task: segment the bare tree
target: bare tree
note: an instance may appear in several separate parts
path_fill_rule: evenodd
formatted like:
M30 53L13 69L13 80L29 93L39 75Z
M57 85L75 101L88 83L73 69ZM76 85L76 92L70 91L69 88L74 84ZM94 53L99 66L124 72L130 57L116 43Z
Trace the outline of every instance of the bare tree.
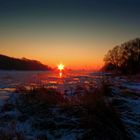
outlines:
M107 54L106 54L104 58L105 64L105 68L107 69L110 65L114 66L115 69L121 71L119 72L127 73L131 74L139 72L140 68L140 40L139 38L135 38L137 39L131 40L118 46L116 46L111 50L109 50Z

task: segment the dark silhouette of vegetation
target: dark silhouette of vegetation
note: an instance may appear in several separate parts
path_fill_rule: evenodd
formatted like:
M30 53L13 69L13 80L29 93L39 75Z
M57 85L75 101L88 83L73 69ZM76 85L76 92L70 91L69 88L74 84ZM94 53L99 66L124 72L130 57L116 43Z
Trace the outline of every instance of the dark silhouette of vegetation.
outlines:
M59 137L60 139L63 135L63 131L62 133L61 130L66 130L70 133L77 130L77 139L82 140L86 140L84 139L90 140L94 139L99 140L120 140L131 139L126 130L124 126L119 118L119 115L112 105L107 99L107 97L111 91L108 85L104 84L93 92L87 92L83 95L77 95L70 98L69 96L65 96L54 89L44 87L44 86L35 87L28 89L25 87L20 87L15 91L20 94L17 101L17 105L18 110L28 117L32 117L35 119L32 125L33 128L39 130L46 130L52 133L55 138ZM78 135L81 129L83 130L82 134Z
M4 55L0 55L0 69L3 70L48 70L52 69L48 66L43 64L38 61L34 60L30 60L25 58L20 59L16 58L9 57Z
M140 39L138 38L136 38L136 39L128 41L129 42L124 43L119 46L115 46L112 50L109 50L107 54L106 54L104 59L105 63L104 70L110 71L109 70L113 71L117 71L122 73L125 74L135 74L139 72L140 70Z

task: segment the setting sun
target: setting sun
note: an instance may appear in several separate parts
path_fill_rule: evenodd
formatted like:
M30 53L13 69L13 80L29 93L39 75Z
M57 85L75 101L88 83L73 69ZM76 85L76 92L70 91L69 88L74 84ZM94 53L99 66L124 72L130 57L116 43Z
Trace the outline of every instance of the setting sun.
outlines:
M58 67L58 68L61 72L64 68L64 65L63 64L59 64Z

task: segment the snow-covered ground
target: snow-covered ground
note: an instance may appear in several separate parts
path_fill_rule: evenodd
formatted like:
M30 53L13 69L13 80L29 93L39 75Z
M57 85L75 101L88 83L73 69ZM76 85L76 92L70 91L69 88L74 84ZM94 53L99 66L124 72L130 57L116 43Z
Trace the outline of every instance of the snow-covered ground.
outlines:
M111 97L114 102L114 106L119 110L121 114L121 118L128 130L131 134L132 135L134 140L139 140L140 138L140 83L132 81L130 81L127 77L111 76L111 74L105 73L92 73L88 74L84 72L79 74L74 72L74 73L69 74L69 76L64 76L64 78L60 78L56 75L58 74L53 74L49 72L34 72L4 71L0 71L0 106L2 107L7 101L10 97L9 103L15 104L15 100L17 95L14 92L16 88L17 87L23 85L28 87L40 84L44 85L44 86L56 88L58 90L63 94L70 95L68 96L73 96L79 86L78 90L81 93L83 93L85 89L90 90L91 90L96 87L99 83L101 78L107 77L107 78L111 84L111 85L113 96ZM37 132L31 128L31 123L30 125L29 121L33 121L32 118L28 118L27 121L22 122L18 122L18 123L13 121L11 122L9 118L12 117L16 119L16 118L20 118L20 117L24 119L24 116L19 116L22 115L18 111L14 109L15 110L9 111L0 112L0 120L7 118L7 122L9 122L5 125L4 123L0 121L0 131L4 131L6 130L10 133L15 133L10 131L15 131L28 136L26 139L32 140L33 139L34 140L34 135L38 135L44 133L42 132ZM75 135L79 134L77 133L79 132L74 132L70 134L66 132L63 133L65 134L62 138L61 136L61 140L75 140ZM50 139L52 139L50 134L48 132L47 136L49 136L50 135ZM81 131L83 130L78 130Z
M140 140L140 83L137 83L132 80L131 82L129 79L122 77L115 77L110 79L112 84L112 88L113 94L114 103L116 107L120 112L121 114L121 118L125 125L128 129L129 132L132 136L134 140Z

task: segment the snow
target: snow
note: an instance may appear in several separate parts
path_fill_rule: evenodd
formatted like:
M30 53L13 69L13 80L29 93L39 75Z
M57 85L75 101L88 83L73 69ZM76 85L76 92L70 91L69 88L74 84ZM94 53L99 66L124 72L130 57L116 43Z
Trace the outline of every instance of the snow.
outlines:
M111 83L114 83L111 85L115 85L116 86L112 86L112 91L114 95L113 99L120 101L121 103L117 108L123 108L123 110L121 109L121 118L125 125L128 129L129 133L131 133L133 138L133 140L139 140L140 138L139 128L140 124L140 91L140 83L134 82L129 80L129 82L127 79L123 79L119 77L120 78L111 79Z
M112 93L113 95L112 100L116 99L123 102L120 106L116 106L116 107L120 107L127 108L121 112L121 118L123 122L128 128L128 129L133 135L133 140L138 140L140 139L140 135L137 127L133 127L136 126L140 126L139 115L140 117L140 83L132 81L127 81L129 80L125 77L112 77L110 73L96 73L84 74L84 76L78 76L76 73L70 75L72 76L66 77L61 79L55 75L45 72L26 72L20 71L22 72L14 71L0 71L0 107L1 107L6 103L8 102L14 104L16 103L17 96L18 95L12 92L14 92L16 87L21 85L30 86L36 85L39 84L43 84L48 87L53 87L60 91L60 92L65 94L67 96L75 96L75 91L78 87L83 87L83 86L88 90L95 88L99 82L99 81L102 77L103 76L108 76L111 84ZM27 120L23 122L17 121L16 126L16 132L20 132L26 135L26 139L33 139L38 135L43 133L48 136L50 140L54 140L55 138L47 131L42 132L38 131L32 129L31 122L34 121L32 117ZM62 137L57 139L64 140L76 140L76 136L77 134L76 132L72 132L68 133L64 130L60 130L60 133L64 133ZM0 112L0 117L5 116L3 115L12 116L13 118L17 118L22 114L15 109L12 109L14 110L4 112L4 113ZM8 132L9 130L12 122L6 126L2 128L0 125L1 130L2 129L7 129ZM123 94L124 92L125 91L130 91L130 95L127 94ZM80 91L80 93L84 92L81 88L77 90ZM54 114L57 112L57 108L53 110ZM72 121L76 123L75 117L74 119L73 117L71 121ZM136 96L133 92L137 93ZM60 116L62 118L66 116Z
M136 90L138 90L140 94L140 83L127 83L129 84L125 84L123 85L129 89Z

